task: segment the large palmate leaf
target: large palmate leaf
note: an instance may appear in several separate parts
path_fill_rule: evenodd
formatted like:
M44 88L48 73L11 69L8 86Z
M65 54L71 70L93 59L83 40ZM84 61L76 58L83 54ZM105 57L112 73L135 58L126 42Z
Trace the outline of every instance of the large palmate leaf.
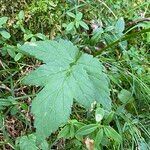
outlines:
M21 50L31 55L44 62L41 66L24 78L24 83L31 85L43 86L43 88L37 95L34 99L32 103L32 110L31 110L35 117L35 124L37 136L38 136L42 139L50 135L53 131L57 130L59 126L67 121L71 112L71 107L74 99L86 108L90 107L92 102L96 101L102 105L106 109L111 109L111 101L109 97L109 93L108 82L107 76L102 72L103 67L97 58L93 58L91 55L85 54L79 51L71 42L64 40L57 41L41 41L29 43L24 44L21 48Z

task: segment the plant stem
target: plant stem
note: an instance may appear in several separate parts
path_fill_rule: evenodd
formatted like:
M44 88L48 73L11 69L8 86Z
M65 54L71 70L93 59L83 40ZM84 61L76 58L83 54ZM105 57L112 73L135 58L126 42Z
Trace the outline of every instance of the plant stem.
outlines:
M93 56L95 57L99 55L104 51L109 48L119 43L120 42L130 39L143 33L150 32L150 28L146 29L144 29L138 32L133 33L131 34L125 35L119 39L113 42L102 49L96 52L95 52Z

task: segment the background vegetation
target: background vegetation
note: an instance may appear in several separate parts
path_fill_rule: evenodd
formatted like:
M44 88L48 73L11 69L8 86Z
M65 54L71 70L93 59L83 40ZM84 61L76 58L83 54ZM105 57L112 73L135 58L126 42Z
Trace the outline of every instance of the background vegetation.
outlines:
M0 91L0 149L20 149L25 150L24 145L36 145L35 149L63 149L67 150L74 149L87 149L92 150L94 146L98 150L104 149L141 150L148 150L150 146L150 105L150 79L149 58L150 36L150 3L146 0L108 0L104 1L98 0L26 0L10 0L9 2L5 0L0 0ZM22 54L19 47L26 42L50 39L59 39L62 38L72 41L82 51L98 57L105 67L105 71L110 80L111 98L113 105L112 112L107 112L95 105L88 110L86 110L75 102L73 106L71 117L67 124L63 126L49 137L41 146L37 144L34 134L35 130L33 126L33 122L34 118L30 112L31 104L31 100L40 89L39 87L31 86L31 87L23 85L21 81L25 75L39 66L41 62L33 58L30 58ZM112 127L103 133L94 127L99 122L95 116L98 112L102 114L100 122L102 126L107 126ZM81 131L80 137L75 135Z

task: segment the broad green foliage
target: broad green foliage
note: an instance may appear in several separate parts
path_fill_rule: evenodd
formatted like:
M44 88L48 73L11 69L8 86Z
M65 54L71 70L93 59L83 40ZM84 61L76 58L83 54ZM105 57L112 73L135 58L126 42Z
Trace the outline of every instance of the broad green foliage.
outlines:
M17 140L19 141L16 141L17 144L20 148L20 150L38 150L38 147L36 145L36 137L35 136L31 134L32 135L27 136L23 136L19 139Z
M42 141L42 142L38 147L37 144L37 140L35 135L33 134L31 134L27 136L23 136L17 139L16 142L16 147L20 149L18 150L48 150L48 144L46 140Z
M58 149L73 150L71 149L84 150L91 145L94 150L122 150L133 149L148 150L149 146L150 128L149 129L150 87L149 50L150 36L149 5L149 1L123 0L114 1L90 0L81 1L73 0L55 0L53 3L48 0L36 0L7 1L1 0L0 21L0 130L0 149L13 149L17 150L36 149L41 150ZM110 105L107 76L102 72L103 68L98 59L100 59L106 67L110 82L112 104ZM78 51L78 49L69 42L61 40L55 41L45 41L49 39L57 39L64 38L69 39L84 51L98 58L96 58ZM23 82L34 86L30 87L25 86L20 82L25 74L33 67L40 66L26 77ZM43 61L27 58L20 50L20 46L23 51ZM41 90L33 100L32 105L30 99ZM22 46L25 42L31 42ZM40 40L46 42L35 42ZM35 122L33 128L33 119ZM72 105L73 101L77 102Z
M111 101L109 97L109 93L108 82L107 76L103 72L103 67L97 58L93 58L91 55L85 54L79 51L72 43L65 40L60 40L58 41L41 41L37 42L27 43L21 47L21 50L41 60L45 63L25 77L23 82L26 84L33 85L42 86L44 87L37 95L34 99L32 105L32 110L31 110L35 117L35 124L37 136L41 139L46 137L56 130L62 123L66 123L68 119L71 112L71 108L73 103L73 98L80 104L87 108L89 108L94 101L96 101L102 105L106 109L111 109Z

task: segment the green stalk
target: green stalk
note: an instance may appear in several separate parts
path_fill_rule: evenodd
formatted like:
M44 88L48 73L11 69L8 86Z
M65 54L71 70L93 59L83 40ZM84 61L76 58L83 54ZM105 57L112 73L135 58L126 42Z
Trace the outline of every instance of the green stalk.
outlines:
M146 29L144 29L140 31L130 34L125 35L119 39L113 42L102 49L94 53L94 57L98 56L99 55L104 51L109 48L112 47L117 44L121 42L132 38L142 34L143 33L150 32L150 28Z

